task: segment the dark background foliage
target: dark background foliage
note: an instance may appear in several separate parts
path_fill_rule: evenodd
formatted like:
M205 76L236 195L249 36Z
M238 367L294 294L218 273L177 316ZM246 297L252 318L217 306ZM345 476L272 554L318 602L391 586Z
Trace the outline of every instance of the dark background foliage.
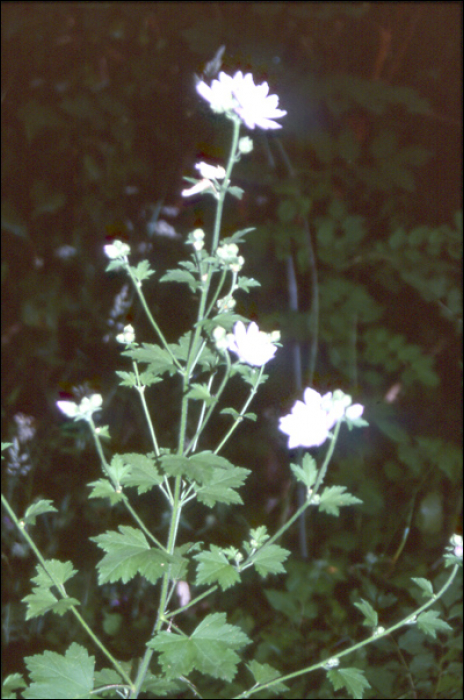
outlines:
M66 423L54 405L62 392L76 396L98 391L104 395L103 424L110 424L112 452L143 451L150 446L136 400L119 385L113 370L123 368L114 337L128 320L153 343L140 309L119 274L104 274L103 243L114 237L130 241L135 260L148 257L159 276L186 254L183 238L194 227L211 223L211 203L181 200L182 179L198 157L223 160L229 140L228 126L195 94L195 78L224 43L223 71L252 71L256 82L267 80L288 114L279 133L253 132L255 150L233 172L246 194L226 207L224 235L247 226L257 226L244 247L245 274L259 279L262 287L239 299L239 310L268 330L281 328L284 347L269 366L269 379L254 406L259 421L240 430L225 456L252 470L241 509L188 509L180 534L183 539L238 545L251 527L265 522L272 532L295 507L298 496L290 476L288 452L276 423L309 383L322 392L341 386L364 405L370 428L343 434L329 478L364 500L337 519L312 513L305 524L306 539L295 528L283 544L294 551L288 578L261 581L253 577L208 605L222 608L256 640L258 659L289 672L359 636L359 622L351 603L361 595L375 603L389 622L414 603L408 590L410 576L441 577L440 555L460 516L462 501L461 450L462 215L461 208L461 8L459 3L143 3L3 3L2 8L2 439L16 440L2 468L2 488L19 515L36 497L52 498L60 512L40 518L34 534L45 556L72 560L81 571L70 593L82 599L85 614L121 659L140 655L156 610L156 594L139 581L97 589L92 572L99 553L87 538L124 521L122 513L88 497L86 483L97 478L99 467L85 425ZM406 691L404 667L415 670L415 697L459 697L455 644L445 637L434 644L409 637L380 645L355 661L370 671L371 693L391 697ZM6 673L21 668L23 655L50 648L61 651L81 633L66 619L24 622L23 598L36 562L4 520L3 633ZM176 285L147 285L151 307L170 341L189 328L193 306L190 294ZM166 443L175 439L179 403L174 382L153 387L149 396L158 428ZM166 524L162 502L150 493L139 503L144 518L161 537ZM301 679L288 697L329 697L331 691L320 676ZM444 604L444 618L454 615L452 595ZM297 308L290 301L291 278L298 292ZM209 430L211 440L222 427L220 421ZM210 684L210 697L220 697L221 690ZM234 402L242 389L236 385L229 397ZM296 371L297 351L301 357L302 376Z

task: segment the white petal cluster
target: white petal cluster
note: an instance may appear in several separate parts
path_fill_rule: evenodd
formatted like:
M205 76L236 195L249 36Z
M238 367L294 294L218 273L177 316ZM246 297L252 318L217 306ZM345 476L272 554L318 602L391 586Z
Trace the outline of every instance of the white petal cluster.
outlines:
M79 405L74 402L64 400L57 401L56 404L62 413L71 418L89 420L94 412L100 410L102 403L102 396L99 394L95 394L83 398Z
M183 190L180 194L184 197L192 196L204 191L210 191L215 194L217 194L217 190L216 185L218 180L224 179L226 173L224 168L221 166L213 166L202 161L194 165L196 170L198 170L202 178L202 179L198 181L189 188Z
M238 355L240 361L253 366L261 367L274 357L277 348L272 342L275 337L273 334L267 334L259 330L258 325L254 322L250 323L247 329L242 321L238 321L235 325L233 334L228 334L228 349Z
M359 404L352 404L351 397L338 390L333 393L329 392L322 397L315 389L307 388L303 394L304 401L296 401L290 413L280 419L279 429L289 436L288 445L289 449L300 447L313 447L322 445L329 436L330 431L336 423L343 419L354 421L362 416L364 408Z
M130 253L130 246L122 241L116 240L111 244L104 245L104 251L108 258L113 259L127 259L127 257Z
M244 75L239 71L232 77L220 71L218 79L213 80L210 87L203 81L199 82L196 88L198 92L210 105L212 110L220 113L227 112L237 114L249 129L253 129L257 126L263 129L277 129L282 127L274 120L285 116L287 112L278 108L279 99L277 95L269 95L269 86L267 82L255 86L251 72Z

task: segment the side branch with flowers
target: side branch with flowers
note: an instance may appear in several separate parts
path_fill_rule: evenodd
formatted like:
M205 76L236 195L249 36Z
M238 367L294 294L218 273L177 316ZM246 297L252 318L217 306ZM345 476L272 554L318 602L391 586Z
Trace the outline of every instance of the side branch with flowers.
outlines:
M22 697L89 697L104 693L106 697L157 697L187 693L202 698L202 690L189 678L194 670L230 685L242 660L238 652L253 642L242 629L227 622L224 612L208 613L188 635L183 629L183 613L220 588L224 591L241 582L242 572L253 567L260 577L285 572L284 563L291 552L276 543L309 505L337 516L341 507L361 503L342 486L323 486L342 423L350 429L365 426L363 407L339 389L322 395L308 387L287 416L281 417L279 428L288 438L288 449L318 447L329 441L321 466L308 454L291 468L296 480L304 484L307 499L274 534L262 526L252 529L241 547L204 546L200 541L178 545L179 525L183 509L193 500L211 509L218 504L241 504L240 489L249 472L219 454L243 420L256 419L248 409L260 385L266 380L264 369L280 348L280 333L264 331L235 312L235 293L260 284L240 274L245 261L239 249L250 229L241 230L226 239L220 236L225 195L241 198L242 190L232 183L232 167L253 148L250 136L239 137L241 128L278 129L286 112L278 108L278 96L269 94L268 84L255 85L252 75L238 72L232 77L222 73L209 85L201 81L196 89L215 113L223 114L232 125L231 151L224 167L201 162L194 165L201 179L189 178L182 196L211 195L216 201L216 216L211 234L197 228L186 237L191 257L158 281L186 284L199 300L195 326L175 343L168 342L149 308L143 289L145 282L156 273L146 260L133 267L129 262L130 246L117 240L105 246L109 269L128 274L154 332L157 343L140 342L133 327L128 324L117 338L132 369L118 372L121 385L136 390L151 438L151 451L147 454L116 454L108 462L101 442L110 438L109 427L95 425L94 416L105 404L99 393L83 398L81 402L57 401L57 406L66 417L88 422L101 463L103 475L91 484L90 498L105 499L112 507L119 504L126 509L133 523L91 538L104 553L97 567L99 584L129 581L139 573L153 587L159 603L144 656L135 665L120 662L106 649L77 610L78 600L68 596L64 583L76 573L71 563L43 559L28 531L39 515L55 509L48 500L35 503L19 521L2 495L5 508L35 552L39 560L32 593L25 598L28 619L51 611L60 615L69 610L110 663L108 667L95 670L95 658L76 642L62 655L50 652L25 659L31 680L28 686L19 674L6 680L6 697L16 697L15 691L23 688ZM369 684L360 670L337 668L341 657L405 624L416 624L426 632L447 626L427 610L452 582L462 557L462 538L452 542L446 556L454 568L443 590L435 594L425 579L416 580L428 598L423 606L387 631L378 622L376 611L365 600L357 604L374 636L284 678L268 664L249 661L250 684L234 697L246 698L266 689L285 692L285 681L323 667L336 690L342 686L356 698ZM182 388L175 445L164 444L146 397L146 388L160 383L165 375L176 377ZM248 395L242 406L221 409L231 423L216 445L199 449L206 428L230 379L237 375L248 387ZM155 536L139 516L127 491L135 487L139 495L159 488L170 516L165 539ZM192 581L187 569L196 570Z

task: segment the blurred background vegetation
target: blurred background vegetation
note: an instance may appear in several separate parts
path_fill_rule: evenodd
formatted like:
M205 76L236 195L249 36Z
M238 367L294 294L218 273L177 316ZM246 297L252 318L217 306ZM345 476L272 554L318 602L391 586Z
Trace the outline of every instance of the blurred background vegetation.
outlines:
M255 149L233 172L246 195L225 207L224 235L255 225L244 246L245 272L263 285L237 300L239 311L269 331L280 328L284 345L268 368L270 377L253 407L259 420L239 430L225 455L253 472L243 491L243 508L187 509L179 537L223 544L240 543L250 527L265 522L273 532L298 503L285 442L276 425L308 384L323 392L340 387L364 405L370 428L343 434L328 478L363 499L363 506L348 509L337 519L311 513L303 533L296 528L281 543L293 551L288 576L263 581L245 576L245 583L208 602L212 609L223 609L255 639L257 658L289 673L359 638L361 617L351 604L361 596L371 601L387 626L415 605L409 582L412 575L442 581L441 552L460 521L462 505L461 403L462 257L461 7L459 3L256 2L14 3L2 5L2 439L13 442L2 467L2 489L20 516L33 498L52 498L59 512L41 517L33 533L46 558L71 559L80 570L70 594L82 599L82 610L116 655L126 660L141 654L155 614L158 596L141 581L97 588L93 568L100 555L88 538L125 521L122 512L99 501L88 502L86 483L98 479L99 467L85 424L65 422L54 404L61 395L104 394L103 424L110 424L112 452L145 451L151 446L136 398L119 386L114 370L124 368L114 336L130 321L146 342L155 342L129 287L119 274L105 274L104 242L117 237L130 242L135 263L147 256L159 276L187 254L183 239L194 227L210 225L213 208L208 200L182 201L179 193L197 158L223 161L230 141L229 123L211 114L195 90L195 81L223 44L222 70L252 72L257 83L266 80L288 113L279 132L253 132ZM365 697L461 697L459 586L439 605L455 632L431 642L412 631L364 650L355 658L373 686ZM83 635L67 617L24 622L25 597L36 562L6 519L2 520L4 674L23 669L22 656L48 649L61 651ZM170 342L188 329L194 308L191 295L176 284L146 285L151 307ZM149 396L156 424L167 445L175 438L179 403L176 382L152 386ZM144 520L161 537L167 523L162 502L149 493L139 503ZM321 675L300 678L286 697L332 697ZM210 681L203 697L222 697L220 688ZM194 610L186 628L210 608ZM235 402L244 388L235 386L229 398Z

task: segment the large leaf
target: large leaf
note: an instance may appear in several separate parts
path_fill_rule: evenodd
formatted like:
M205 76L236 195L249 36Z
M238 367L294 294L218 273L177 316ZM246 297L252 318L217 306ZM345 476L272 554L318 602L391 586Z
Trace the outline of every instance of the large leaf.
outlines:
M167 571L167 564L174 560L166 553L150 547L143 532L129 526L119 526L120 532L110 531L91 539L97 543L106 553L97 566L99 570L99 584L121 580L124 584L139 573L153 584Z
M43 700L44 698L69 700L89 698L93 687L93 681L95 662L95 658L88 655L86 649L76 643L72 643L64 656L54 652L46 651L41 655L26 657L25 662L32 679L31 685L23 692L22 697L28 699Z
M214 613L206 617L197 627L189 637L172 632L161 631L148 645L160 653L159 661L167 677L174 678L183 675L187 676L194 669L217 678L223 679L229 682L234 678L237 665L241 658L234 651L251 641L241 629L226 623L226 617L224 613Z

